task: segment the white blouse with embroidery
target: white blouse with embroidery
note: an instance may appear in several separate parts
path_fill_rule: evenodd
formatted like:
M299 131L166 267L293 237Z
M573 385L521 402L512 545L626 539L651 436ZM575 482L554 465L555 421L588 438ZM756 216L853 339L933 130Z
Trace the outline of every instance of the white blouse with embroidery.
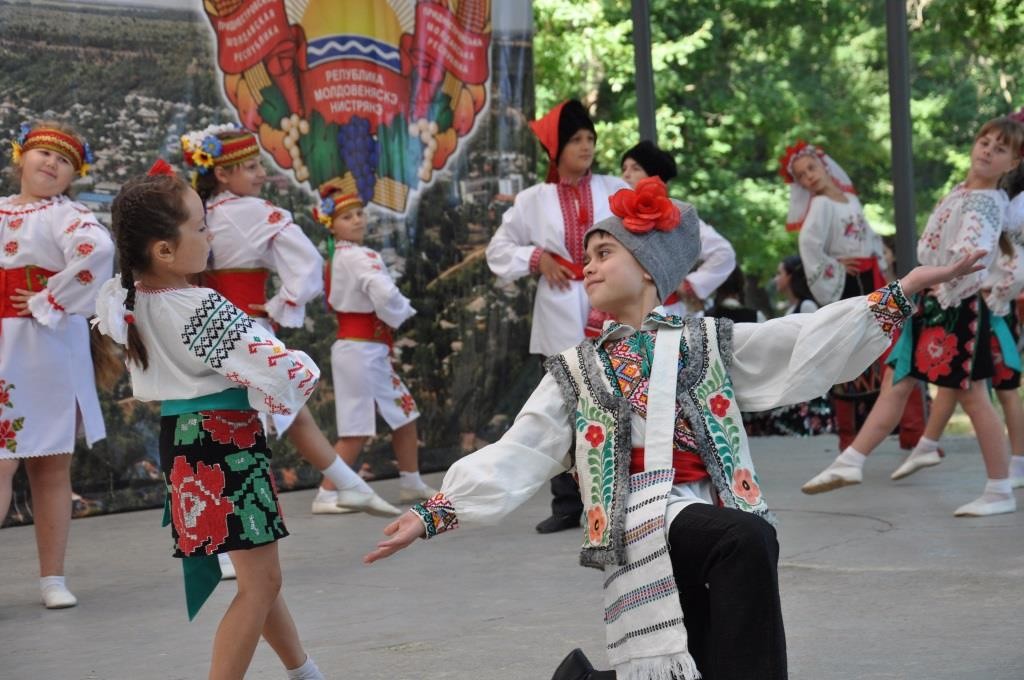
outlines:
M196 287L150 291L140 287L137 291L134 309L135 324L148 351L148 368L144 370L133 361L128 363L134 397L142 401L191 399L241 387L247 389L250 407L260 412L287 415L300 410L315 388L321 375L318 366L303 352L289 349L269 331L212 289ZM108 317L107 305L117 305L124 298L119 276L106 283L97 302L97 314L100 319Z
M504 213L501 226L495 232L486 249L487 263L492 272L503 281L512 281L531 274L530 261L537 249L556 254L566 259L572 260L565 243L565 227L556 183L543 183L528 188L516 195L513 206ZM530 343L530 353L549 356L574 346L583 339L590 306L581 281L569 281L568 289L562 290L552 287L542 275L538 282L534 302ZM594 213L593 224L611 216L609 197L620 189L629 187L621 178L603 175L591 175L589 179Z
M74 450L77 426L76 409L80 416L89 445L106 435L95 386L86 318L92 314L100 285L111 276L114 250L110 235L87 207L62 195L27 204L16 203L13 197L0 198L0 271L10 295L17 288L29 288L12 271L32 266L55 273L51 276L32 275L36 292L28 301L29 316L3 317L0 332L0 458L69 453Z
M261 198L238 196L230 192L221 192L207 201L207 223L213 235L211 246L213 269L241 269L266 268L275 273L280 281L279 290L265 303L268 316L283 327L301 327L305 317L305 305L323 292L323 259L316 247L293 220L291 213Z
M733 356L730 373L738 406L744 411L758 411L809 400L827 391L833 384L854 379L889 346L892 328L899 320L864 296L833 303L812 314L790 315L758 324L735 324L733 335ZM441 492L452 506L460 524L495 524L532 496L548 479L569 468L574 426L555 378L545 375L502 439L455 462L444 476ZM675 485L669 504L668 524L681 509L694 502L714 503L713 487L707 479L696 483ZM645 446L645 420L631 410L632 447ZM600 340L618 338L635 332L628 326L621 326ZM648 316L641 329L657 328L658 322Z
M925 229L918 242L917 255L920 264L944 266L976 250L984 250L988 253L980 262L985 266L984 270L962 276L937 286L932 291L942 308L951 308L981 290L999 253L998 240L1004 224L1008 203L1007 195L1001 190L969 190L961 183L941 200L931 214Z
M882 272L887 270L881 238L875 233L866 220L859 200L853 195L845 194L847 203L836 202L825 196L815 196L812 200L807 214L799 233L798 245L808 284L815 299L821 306L840 300L845 285L846 277L845 268L838 258L853 257L861 258L876 257Z
M410 302L397 287L388 268L376 250L347 241L337 241L332 263L330 287L328 302L332 309L339 312L375 313L379 319L395 330L416 313Z

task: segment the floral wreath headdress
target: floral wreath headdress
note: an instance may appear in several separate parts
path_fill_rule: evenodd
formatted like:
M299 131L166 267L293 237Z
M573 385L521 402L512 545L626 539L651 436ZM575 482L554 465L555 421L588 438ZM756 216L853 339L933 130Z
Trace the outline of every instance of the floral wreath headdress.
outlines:
M12 145L11 161L16 165L20 165L24 153L33 149L46 149L60 154L69 160L80 177L85 177L94 161L94 155L88 143L79 137L54 128L43 126L38 126L34 128L27 123L21 123L18 135Z
M779 159L779 172L786 184L790 184L790 203L786 226L787 231L800 231L808 212L813 194L795 181L792 173L794 163L801 157L812 156L818 158L838 188L845 193L856 196L856 190L847 173L819 146L810 144L803 140L798 140L795 144L788 146L785 152Z
M255 135L235 124L210 125L202 130L190 132L181 136L181 144L183 159L186 165L192 168L191 180L194 187L200 175L207 175L214 167L232 165L258 155L260 148ZM219 135L226 135L228 139L221 139Z
M319 188L320 201L312 210L313 215L316 220L329 229L335 217L354 206L363 206L364 203L358 193L349 193L345 191L339 179L332 179L322 184Z

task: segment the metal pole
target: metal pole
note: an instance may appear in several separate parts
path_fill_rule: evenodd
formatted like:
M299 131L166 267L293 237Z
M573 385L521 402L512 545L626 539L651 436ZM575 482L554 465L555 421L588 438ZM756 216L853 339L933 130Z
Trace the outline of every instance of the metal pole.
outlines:
M908 33L905 0L887 0L886 11L891 131L892 165L896 234L896 256L898 264L898 275L902 276L916 265L916 229L911 135Z
M637 113L641 138L657 142L657 136L655 116L655 100L651 46L650 11L648 0L632 0L632 14L635 72L635 81L637 101Z

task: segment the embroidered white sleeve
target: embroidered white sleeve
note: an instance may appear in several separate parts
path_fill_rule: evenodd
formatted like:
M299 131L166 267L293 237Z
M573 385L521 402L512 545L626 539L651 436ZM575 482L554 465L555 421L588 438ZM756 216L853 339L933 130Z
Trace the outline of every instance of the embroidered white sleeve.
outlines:
M64 266L58 273L48 279L47 286L29 299L28 306L34 318L43 325L51 327L57 325L66 314L78 314L91 317L95 310L95 301L101 286L112 276L114 247L107 229L99 224L92 213L79 204L70 202L62 209L61 218L50 223L51 235L63 254Z
M267 314L282 326L292 328L302 326L305 316L305 305L323 292L323 259L316 248L300 227L289 219L270 241L270 257L281 284L275 295L266 302Z
M506 281L514 280L530 274L530 259L536 247L532 242L529 221L525 218L522 200L518 196L512 206L504 213L501 225L493 235L485 251L488 266L495 275Z
M495 524L527 500L553 476L566 470L571 462L569 454L574 429L556 381L546 374L517 416L512 426L501 439L455 462L445 475L441 491L453 504L460 523Z
M978 250L985 250L988 254L980 261L987 269L991 267L999 252L998 241L1006 205L1000 205L989 192L972 191L965 196L955 237L946 249L945 262L952 262L969 253ZM988 272L982 270L938 285L935 289L935 297L943 308L949 308L957 305L962 300L978 292Z
M320 374L319 368L304 352L288 349L284 344L246 314L214 291L206 289L196 289L199 305L181 328L181 340L194 358L239 386L247 389L250 406L262 412L287 415L296 412L307 400L317 385Z
M812 200L810 208L799 234L798 245L808 284L815 299L822 306L840 299L845 283L845 270L838 259L828 254L832 215L828 198L818 197Z
M377 252L367 248L354 248L344 256L360 287L370 300L378 318L394 330L416 313L409 300L399 290L385 264Z
M738 403L743 411L763 411L777 406L802 402L824 394L832 385L853 379L867 368L890 345L890 336L883 331L875 310L866 295L842 300L828 305L811 314L795 314L770 320L761 324L742 323L734 325L732 366L730 371Z

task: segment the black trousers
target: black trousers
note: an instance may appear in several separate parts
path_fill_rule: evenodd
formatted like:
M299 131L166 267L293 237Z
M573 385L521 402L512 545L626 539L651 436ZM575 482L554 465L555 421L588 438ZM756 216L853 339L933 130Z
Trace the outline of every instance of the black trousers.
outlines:
M553 516L573 516L579 519L583 512L583 506L578 485L573 475L568 472L563 472L552 478L550 482L551 490L553 496L551 506Z
M775 530L767 521L746 512L703 504L693 504L681 511L673 521L669 532L670 554L683 611L689 650L705 680L785 680L787 676L787 655L778 584L777 568L779 548Z

